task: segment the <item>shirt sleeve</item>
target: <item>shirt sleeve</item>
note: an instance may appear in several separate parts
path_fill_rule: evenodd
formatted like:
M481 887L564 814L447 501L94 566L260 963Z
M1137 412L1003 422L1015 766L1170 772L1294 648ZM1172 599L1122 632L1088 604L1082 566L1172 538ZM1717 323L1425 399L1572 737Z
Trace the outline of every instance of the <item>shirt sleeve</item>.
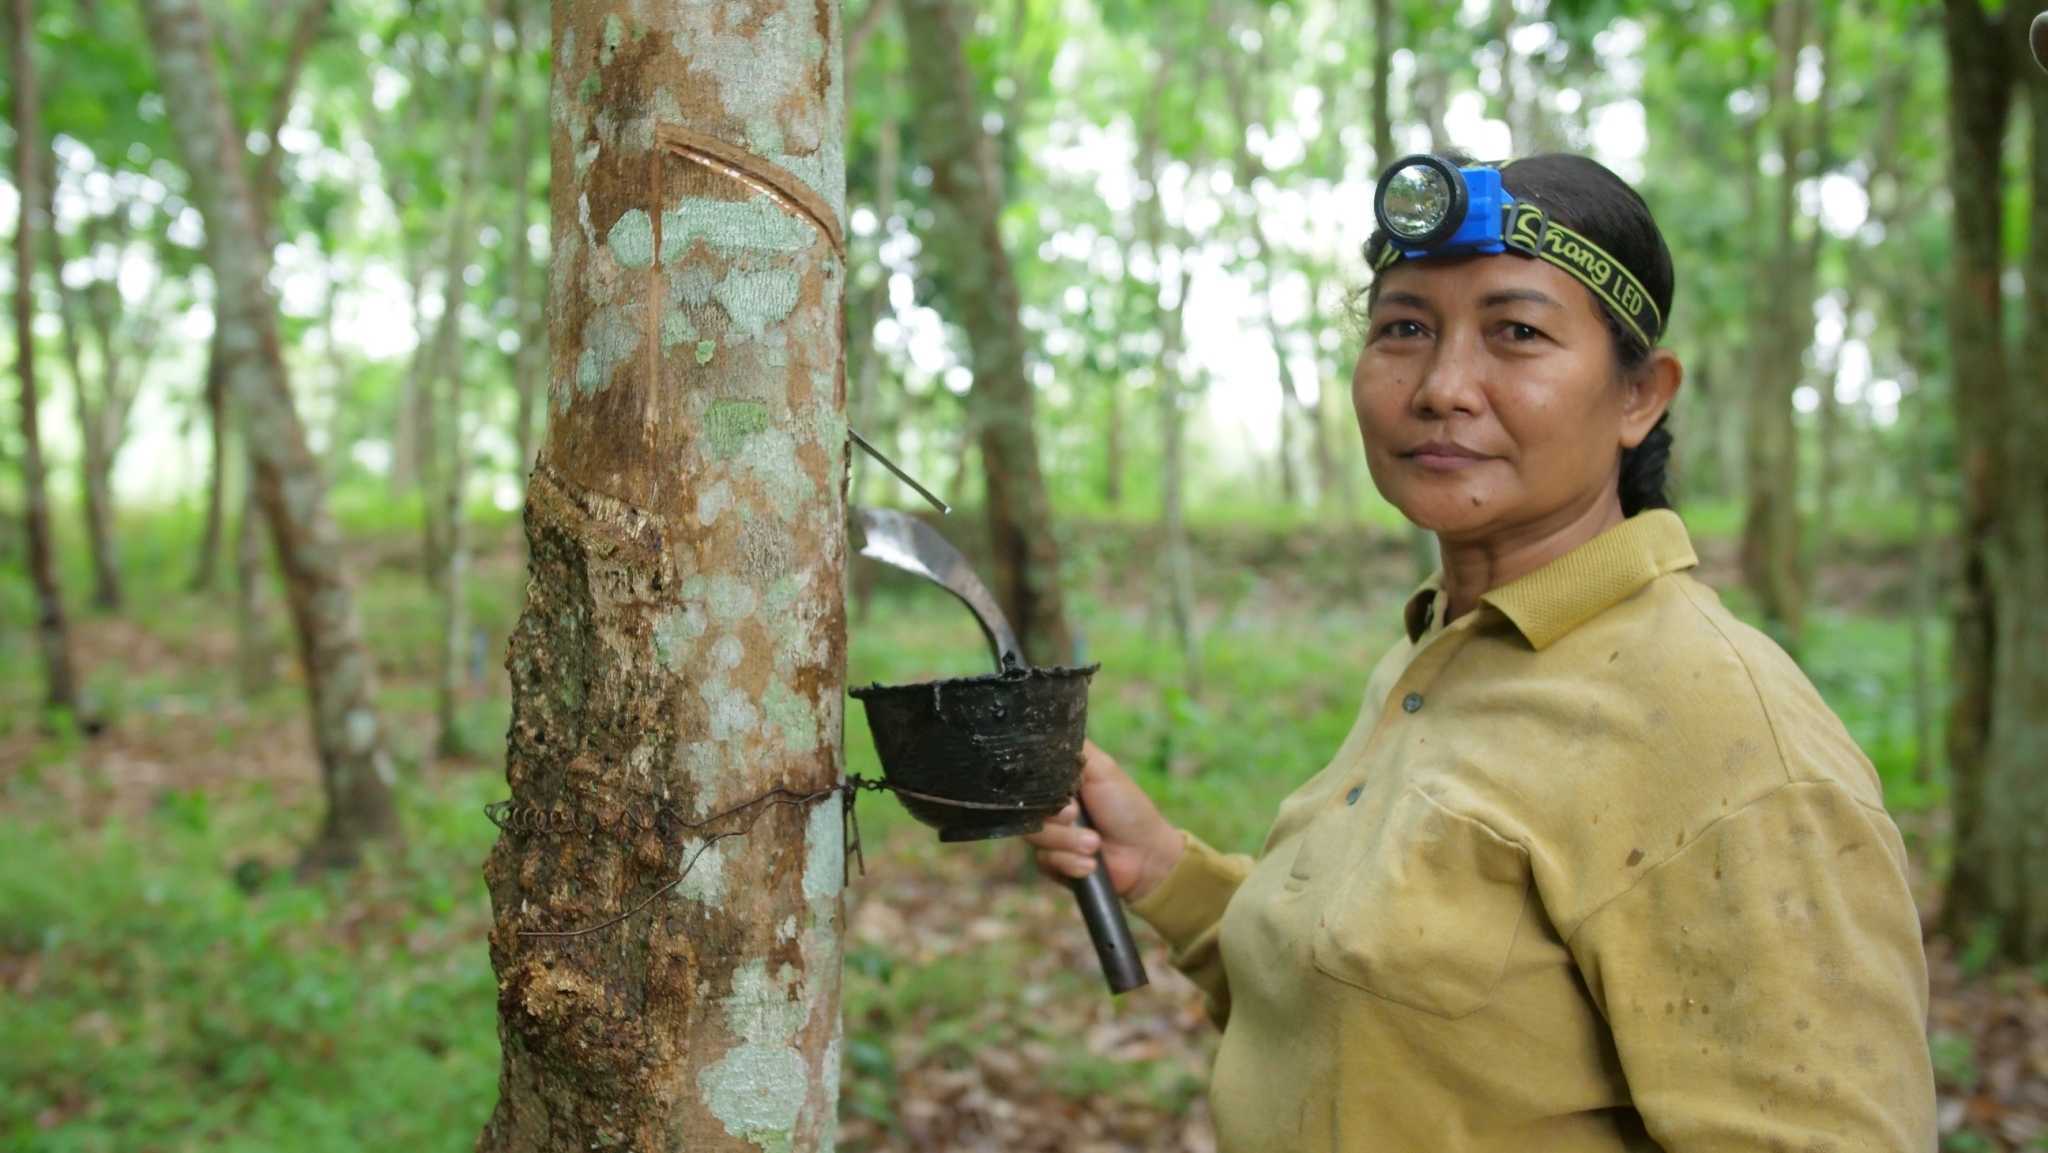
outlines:
M1229 1010L1229 991L1219 944L1221 919L1230 899L1250 871L1253 861L1249 855L1221 853L1193 834L1183 831L1185 850L1173 870L1152 891L1127 907L1163 935L1170 947L1170 962L1203 990L1212 1022L1220 1029L1226 1023Z
M1926 1037L1927 977L1918 919L1906 880L1904 846L1890 818L1830 782L1786 783L1717 821L1581 922L1569 942L1590 990L1609 1022L1627 1085L1649 1132L1668 1153L1731 1153L1781 1149L1924 1153L1935 1146L1934 1089Z

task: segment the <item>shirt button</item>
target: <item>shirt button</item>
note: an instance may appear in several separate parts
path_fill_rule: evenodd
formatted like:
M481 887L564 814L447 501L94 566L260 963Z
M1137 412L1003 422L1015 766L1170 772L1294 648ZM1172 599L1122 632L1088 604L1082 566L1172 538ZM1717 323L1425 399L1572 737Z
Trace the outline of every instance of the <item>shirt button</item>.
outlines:
M1362 793L1362 785L1351 787L1346 796L1346 801L1347 805L1355 805Z
M1424 700L1422 695L1417 692L1409 692L1403 699L1402 704L1403 710L1411 714L1417 712L1423 707Z

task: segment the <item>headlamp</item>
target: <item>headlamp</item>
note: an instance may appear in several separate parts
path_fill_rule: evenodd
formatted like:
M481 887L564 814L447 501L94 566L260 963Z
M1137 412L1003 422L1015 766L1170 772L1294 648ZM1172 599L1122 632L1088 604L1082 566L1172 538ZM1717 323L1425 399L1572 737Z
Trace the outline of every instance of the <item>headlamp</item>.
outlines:
M1581 281L1646 344L1654 344L1661 333L1662 319L1647 290L1632 272L1586 237L1550 219L1540 207L1516 200L1504 187L1499 170L1491 167L1458 167L1438 156L1417 154L1400 159L1386 169L1376 186L1373 204L1378 230L1368 244L1367 256L1376 273L1404 259L1511 251L1550 263Z

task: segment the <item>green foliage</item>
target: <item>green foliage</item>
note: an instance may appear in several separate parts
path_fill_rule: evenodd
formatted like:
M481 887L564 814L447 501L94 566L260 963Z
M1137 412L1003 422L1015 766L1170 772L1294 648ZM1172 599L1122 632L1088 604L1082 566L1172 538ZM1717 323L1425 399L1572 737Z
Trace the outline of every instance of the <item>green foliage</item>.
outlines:
M299 886L281 872L310 813L299 806L282 828L268 784L227 792L175 791L135 822L82 831L60 810L8 823L9 851L0 862L0 950L33 989L0 1017L0 1144L50 1150L443 1148L478 1127L495 1094L494 989L475 938L488 914L475 866L492 830L476 813L490 788L486 778L421 783L406 816L412 843L405 859L377 861L357 877Z
M22 770L0 781L0 977L13 992L0 1021L0 1145L62 1150L450 1148L470 1142L494 1099L494 989L483 942L490 912L477 867L495 834L479 809L504 795L500 754L509 716L499 647L519 608L518 528L506 515L480 516L472 608L490 644L480 691L466 701L462 732L476 759L430 765L425 721L439 639L433 598L416 571L413 526L361 491L344 522L383 527L357 542L363 606L399 751L407 847L352 876L299 885L285 871L319 816L311 779L266 769L173 784L137 810L135 789L82 771L99 760L78 733L35 739ZM1371 534L1318 538L1309 524L1210 526L1197 539L1218 561L1205 575L1204 689L1190 697L1171 645L1121 575L1145 550L1124 524L1073 525L1078 618L1091 658L1105 665L1091 696L1090 733L1190 828L1227 849L1256 850L1279 799L1330 756L1352 721L1368 666L1392 638L1401 581L1381 577ZM1108 1095L1172 1114L1185 1109L1203 1086L1184 1059L1104 1059L1080 1030L1043 1007L1099 1005L1098 977L1084 966L1051 965L1032 940L957 943L958 927L922 926L950 943L929 957L911 939L849 944L845 974L844 1115L890 1126L909 1070L972 1065L1029 1050L1050 1091L1076 1099ZM1940 796L1917 785L1902 723L1909 686L1907 622L1890 613L1831 611L1813 620L1806 669L1880 767L1893 805L1915 808ZM161 715L214 718L201 763L261 760L278 733L304 724L290 679L247 702L204 660L150 660L145 668L96 667L93 683L122 731L150 733ZM849 683L898 682L982 672L986 651L970 615L930 585L884 577L863 614L849 610ZM183 593L197 519L187 510L125 521L127 576L140 594L129 634L179 652L205 652L231 632L232 599ZM959 875L1024 877L1018 845L943 846L884 795L862 795L858 811L871 872L850 883L873 894ZM33 696L36 664L22 629L0 633L0 704ZM845 745L849 772L879 776L860 706L849 704ZM1974 1083L1968 1041L1936 1042L1946 1086ZM1034 899L1064 901L1031 885L996 888L989 915L1006 922ZM19 741L34 713L0 706L0 744ZM0 574L0 606L26 606L24 579ZM1018 981L1008 994L990 992L994 974ZM1315 593L1279 592L1283 579Z

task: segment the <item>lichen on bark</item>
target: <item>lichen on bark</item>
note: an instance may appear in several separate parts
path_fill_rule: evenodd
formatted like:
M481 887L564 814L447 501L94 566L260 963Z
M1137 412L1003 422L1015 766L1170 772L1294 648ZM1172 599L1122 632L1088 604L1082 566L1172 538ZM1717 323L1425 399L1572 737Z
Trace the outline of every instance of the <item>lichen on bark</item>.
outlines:
M579 814L578 828L617 829L625 814L659 812L625 831L547 836L503 832L485 867L495 910L491 960L499 976L501 1098L478 1148L810 1151L830 1148L835 1121L843 839L838 794L715 817L771 790L812 793L840 783L845 447L840 327L838 7L833 3L556 4L552 42L551 416L526 511L531 570L525 609L509 643L514 709L506 778L515 804ZM674 143L677 134L742 150L771 179L736 178L733 164ZM591 927L658 895L644 911L597 932L552 937L531 934Z

